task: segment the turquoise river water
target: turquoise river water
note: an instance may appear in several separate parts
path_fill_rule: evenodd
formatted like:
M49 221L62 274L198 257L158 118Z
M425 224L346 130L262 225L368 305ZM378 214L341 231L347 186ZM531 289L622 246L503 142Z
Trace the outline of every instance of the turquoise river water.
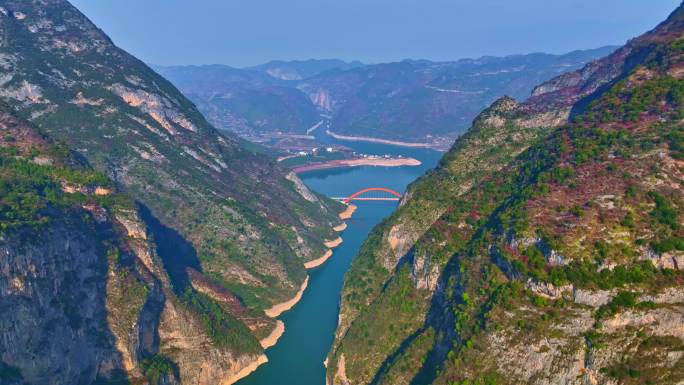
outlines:
M359 207L352 219L347 221L348 227L341 235L344 241L334 252L333 256L322 266L310 271L309 285L301 300L293 309L279 317L285 324L285 332L276 345L266 351L269 361L248 377L240 381L237 385L325 385L325 370L323 363L331 346L337 322L339 300L345 274L365 238L372 228L396 208L396 202L359 202L354 203ZM405 148L374 144L356 143L343 143L359 152L380 155L387 154L409 156L420 160L423 165L416 167L364 167L349 169L314 171L299 176L311 189L328 196L348 196L365 187L381 187L390 188L403 193L407 185L428 170L436 165L442 154L433 150Z

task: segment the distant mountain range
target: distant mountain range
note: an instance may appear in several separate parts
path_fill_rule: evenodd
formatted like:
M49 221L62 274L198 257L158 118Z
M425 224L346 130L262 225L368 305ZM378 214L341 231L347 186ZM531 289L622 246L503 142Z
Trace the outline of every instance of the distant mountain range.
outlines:
M362 67L365 65L359 61L348 62L337 59L311 59L307 60L300 60L288 61L276 60L263 64L246 68L247 69L266 73L275 78L283 80L302 80L333 70L347 70Z
M325 128L342 137L373 138L446 147L465 130L481 109L503 95L521 98L529 96L535 85L567 71L576 70L592 60L610 54L615 46L558 55L539 53L501 57L486 57L448 62L434 62L426 60L408 60L392 63L365 65L359 62L347 62L339 60L273 61L262 65L241 69L222 65L153 67L171 81L198 106L199 110L218 128L236 133L245 139L270 144L285 136L307 136L311 128L323 119L326 123Z

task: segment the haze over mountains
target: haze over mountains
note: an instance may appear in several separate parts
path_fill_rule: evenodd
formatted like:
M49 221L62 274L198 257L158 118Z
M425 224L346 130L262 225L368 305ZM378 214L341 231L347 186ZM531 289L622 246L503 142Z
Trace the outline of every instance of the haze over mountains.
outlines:
M337 59L311 59L307 60L301 60L289 61L275 60L260 65L244 68L260 72L264 72L275 78L283 80L301 80L315 76L333 70L347 70L355 68L362 67L363 63L356 61L348 62Z
M572 52L564 55L535 54L460 60L455 62L433 62L425 60L407 60L402 62L366 65L356 62L349 63L337 60L314 60L294 62L272 62L259 66L241 69L221 65L153 67L170 80L197 105L201 112L218 128L236 133L249 140L274 145L285 136L310 136L313 127L323 119L324 128L339 136L367 137L399 142L422 143L446 149L468 126L481 109L504 94L519 98L527 97L535 85L560 73L577 69L592 60L610 53L616 47L606 47L592 50Z

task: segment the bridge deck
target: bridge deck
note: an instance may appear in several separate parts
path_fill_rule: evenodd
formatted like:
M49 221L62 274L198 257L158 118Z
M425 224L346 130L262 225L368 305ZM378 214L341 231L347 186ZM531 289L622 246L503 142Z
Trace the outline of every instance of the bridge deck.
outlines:
M363 198L356 197L358 198L353 198L353 200L362 201L399 201L400 199L401 198L393 197L382 198L362 197ZM348 197L330 197L330 199L342 201L344 201L348 199Z
M353 194L347 197L333 197L332 199L339 200L346 204L356 200L361 201L399 201L402 195L394 190L382 187L371 187L360 190ZM391 197L378 197L377 193L383 193L391 195ZM375 193L376 196L368 196L368 193ZM365 194L367 196L361 196Z

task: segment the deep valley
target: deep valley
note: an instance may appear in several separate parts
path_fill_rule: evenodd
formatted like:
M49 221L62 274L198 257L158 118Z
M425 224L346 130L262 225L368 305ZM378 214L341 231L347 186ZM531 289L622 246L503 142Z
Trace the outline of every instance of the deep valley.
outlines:
M117 2L126 17L103 14L117 23L114 40L82 12L112 5L105 0L76 6L67 0L0 0L0 385L521 385L684 385L684 3L652 29L620 45L555 54L538 53L453 60L398 60L383 62L332 59L276 60L258 65L149 65L115 44L151 51L184 45L195 30L211 25L212 35L169 54L193 64L224 48L211 39L241 19L254 4L208 0L199 7L215 15L196 20L197 4L183 1L155 5L147 2ZM353 3L320 4L308 9L304 0L289 8L263 7L237 39L284 46L297 29L274 27L312 12L328 22ZM620 26L623 8L645 6L626 3L602 15L603 3L578 4L552 17L574 21L572 13L590 6L592 28ZM511 16L510 37L559 38L546 23ZM408 4L396 4L377 21L392 36L381 45L399 42L410 47L392 27L414 19L400 13ZM502 49L492 33L495 12L506 4L496 2L477 22L487 26L486 42ZM132 42L120 37L139 16L151 27ZM516 11L542 15L546 8L521 0ZM339 48L358 31L344 30L337 41L323 44ZM453 43L481 39L474 30L467 36L451 36ZM329 33L318 29L299 36L303 39ZM428 0L417 18L431 14ZM580 23L564 33L583 33ZM135 14L146 6L160 12ZM245 45L239 55L255 54ZM164 18L181 11L180 20ZM371 35L353 43L360 48Z

